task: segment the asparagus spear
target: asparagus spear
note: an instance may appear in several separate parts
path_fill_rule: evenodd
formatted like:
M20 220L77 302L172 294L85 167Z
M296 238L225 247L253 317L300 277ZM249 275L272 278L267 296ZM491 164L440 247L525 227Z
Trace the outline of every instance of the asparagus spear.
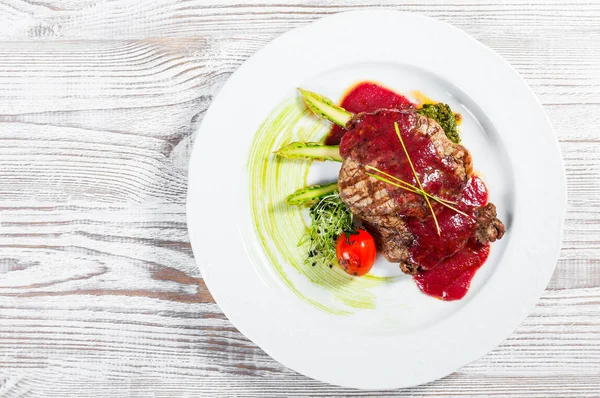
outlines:
M341 162L342 158L339 153L339 146L328 146L320 143L312 142L293 142L279 149L275 154L289 159L307 159L336 161Z
M339 154L339 146L329 146L313 142L294 142L276 151L275 154L290 159L303 159L328 160L341 162L342 158ZM298 88L299 91L307 107L317 116L330 121L344 128L354 115L351 113L336 105L330 100L316 93Z
M336 105L329 99L313 92L312 92L298 88L299 91L307 107L317 116L330 121L344 128L345 128L347 124L354 115L342 108Z
M312 205L318 202L321 198L334 192L338 189L338 185L336 181L335 183L314 185L299 189L285 199L285 203L289 205Z

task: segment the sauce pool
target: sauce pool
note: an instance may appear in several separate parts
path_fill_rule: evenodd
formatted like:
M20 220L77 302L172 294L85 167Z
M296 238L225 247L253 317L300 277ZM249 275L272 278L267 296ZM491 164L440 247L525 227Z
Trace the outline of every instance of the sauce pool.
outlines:
M340 106L348 111L353 113L370 112L383 108L390 109L404 109L415 107L408 99L386 88L376 84L368 82L361 82L351 88L342 99ZM335 124L325 140L325 145L339 145L342 137L345 134L346 130Z
M426 266L426 258L436 258L435 251L444 250L446 245L452 246L455 242L462 242L467 239L466 244L451 256L446 258L429 269L421 271L413 278L421 290L429 295L448 301L460 299L464 297L477 270L481 267L488 257L490 244L480 244L472 235L474 225L459 225L463 223L473 223L475 222L445 207L437 216L442 231L443 243L435 231L435 226L431 218L417 226L411 224L409 228L417 237L415 242L424 242L425 250L420 250L418 245L410 247L411 257L418 257L416 262ZM472 215L475 208L486 204L488 200L488 194L486 186L478 176L472 176L463 191L459 200L458 209Z
M407 227L415 238L413 244L409 249L411 262L421 265L424 269L413 277L417 285L425 294L447 301L456 300L464 297L476 272L487 259L489 252L489 244L482 245L473 238L467 239L472 234L474 226L473 220L445 207L438 207L436 214L442 233L441 239L437 234L434 220L430 217L423 222L411 217L408 218ZM369 82L362 82L350 89L342 100L340 106L353 113L371 112L381 109L407 109L417 107L405 97L377 84ZM464 187L459 197L457 207L466 214L472 214L476 207L485 205L488 200L487 188L479 177L473 176ZM329 145L338 145L347 130L334 125L325 142ZM430 181L430 186L424 188L432 194L439 194L447 184L452 184L456 181L439 180L441 181ZM426 156L426 152L419 154L419 149L427 146L407 148L415 164L420 161L414 157ZM406 171L400 169L390 173L408 178ZM397 144L381 140L381 144L388 148ZM394 123L382 123L383 128ZM404 156L400 149L398 156Z

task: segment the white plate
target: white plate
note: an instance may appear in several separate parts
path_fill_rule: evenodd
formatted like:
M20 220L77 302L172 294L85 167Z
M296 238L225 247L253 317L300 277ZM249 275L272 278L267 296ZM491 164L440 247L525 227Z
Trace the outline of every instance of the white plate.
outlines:
M416 385L441 378L490 351L508 337L532 309L550 279L558 257L566 202L565 176L558 144L540 103L516 71L497 54L452 25L414 14L380 10L339 13L285 34L265 46L236 71L213 102L198 131L190 164L187 211L190 236L195 256L210 291L226 315L237 328L279 362L304 375L333 384L361 388L396 388ZM304 87L338 100L347 87L359 80L374 80L405 94L417 89L466 116L462 126L464 145L471 150L476 168L483 174L507 231L505 238L493 244L490 258L477 274L465 299L454 302L441 302L419 292L410 278L401 276L388 283L370 286L348 283L345 300L337 293L309 280L306 273L293 268L276 250L263 228L279 228L281 222L258 224L250 193L260 202L262 193L249 183L256 177L256 162L247 163L258 128L279 105L296 96L295 87ZM274 147L315 126L318 135L327 127L304 115L299 122L271 142ZM330 165L311 168L307 181L335 178L336 168ZM287 188L305 183L303 178L283 178L268 183ZM381 275L398 275L397 267L377 261L375 272ZM360 300L368 298L369 305L347 304L355 287Z

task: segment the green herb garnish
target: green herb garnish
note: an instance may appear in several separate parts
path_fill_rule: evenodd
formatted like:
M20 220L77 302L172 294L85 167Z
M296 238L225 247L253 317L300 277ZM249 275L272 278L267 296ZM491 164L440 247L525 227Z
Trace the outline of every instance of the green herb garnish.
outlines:
M459 210L451 205L457 205L457 202L446 200L430 194L422 190L407 182L389 174L375 167L367 166L364 168L375 171L387 177L385 177L367 172L366 174L380 181L387 183L391 185L408 191L417 194L426 196L431 199L452 210L467 217L472 217L465 213Z
M316 204L310 208L311 225L300 243L303 244L309 242L308 255L305 262L313 266L321 265L330 266L337 263L336 256L336 242L339 236L344 233L355 233L356 230L353 224L353 216L347 205L343 203L337 191L324 197Z
M397 136L401 144L418 186L418 187L387 173L375 167L369 165L365 166L365 169L374 171L382 175L366 172L367 175L378 180L394 186L423 196L429 208L433 218L438 236L441 236L441 232L435 212L431 204L430 199L431 199L469 218L470 216L452 206L452 204L456 205L457 203L440 198L430 194L424 190L406 147L402 138L399 128L398 123L394 121L394 125Z
M434 120L442 127L447 137L454 143L460 143L460 137L457 128L456 118L449 105L441 103L434 104L424 104L415 111L418 113Z
M400 133L399 127L397 122L394 122L394 125L396 133L402 146L407 159L412 170L415 178L421 191L425 192L423 187L417 174L408 152ZM429 199L427 195L423 194L423 196L431 212L436 228L438 236L441 236L441 231L438 223L437 218Z

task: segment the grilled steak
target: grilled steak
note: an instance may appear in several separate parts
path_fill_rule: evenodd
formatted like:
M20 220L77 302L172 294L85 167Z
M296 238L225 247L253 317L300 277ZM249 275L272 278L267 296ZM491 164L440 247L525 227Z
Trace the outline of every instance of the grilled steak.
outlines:
M371 113L360 113L354 117L341 141L340 150L343 160L338 182L341 198L373 236L380 250L389 261L398 262L404 272L413 274L422 269L431 269L441 261L462 249L470 238L486 244L502 237L505 228L497 217L494 204L472 203L469 192L480 188L482 183L472 177L472 160L469 152L461 145L452 143L446 136L442 128L433 120L418 114L413 110L391 110L384 109ZM379 180L369 175L374 174L388 178L381 171L417 187L422 183L424 190L435 197L452 202L454 207L467 216L431 200L430 201L440 227L441 236L437 232L429 206L424 196ZM411 166L393 123L397 123L399 132L412 162ZM413 172L413 167L419 179L418 183ZM380 171L375 171L366 167L373 167Z

